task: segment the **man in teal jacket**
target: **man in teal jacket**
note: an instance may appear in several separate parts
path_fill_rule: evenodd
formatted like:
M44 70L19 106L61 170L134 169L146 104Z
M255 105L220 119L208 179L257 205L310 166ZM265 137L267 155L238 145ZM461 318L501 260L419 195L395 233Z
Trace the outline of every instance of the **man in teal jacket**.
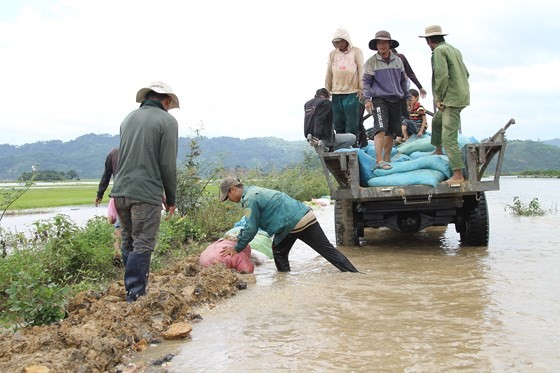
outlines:
M151 256L154 249L161 219L162 201L165 205L169 217L175 212L176 180L176 163L178 144L178 122L167 110L179 107L179 100L168 84L161 82L154 82L138 91L136 101L141 103L140 107L129 114L121 124L118 168L111 194L115 199L115 205L121 222L122 236L122 257L125 268L124 278L127 302L133 302L140 296L145 295L149 272Z
M259 228L274 236L273 241L273 255L277 269L281 272L286 272L290 271L288 255L296 239L300 239L316 251L342 272L358 272L349 260L330 243L311 209L304 204L279 191L252 186L245 187L236 177L226 177L222 182L220 188L220 200L224 201L228 199L233 202L241 202L245 210L246 223L239 235L237 244L233 247L227 247L222 250L222 255L233 255L242 251L255 236Z
M432 143L436 148L436 154L442 154L442 145L447 154L453 174L445 183L449 185L465 181L462 170L465 166L458 144L458 134L461 127L461 121L460 114L463 109L470 104L470 95L468 79L469 73L463 61L461 52L446 42L441 27L436 25L425 28L425 35L419 37L424 38L432 51L432 83L433 97L438 109L432 121Z

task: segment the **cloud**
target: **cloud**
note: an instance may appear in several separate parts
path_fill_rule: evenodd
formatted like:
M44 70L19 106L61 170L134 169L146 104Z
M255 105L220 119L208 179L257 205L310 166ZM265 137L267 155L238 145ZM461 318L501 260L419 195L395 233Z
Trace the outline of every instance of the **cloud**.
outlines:
M373 5L370 1L356 1L351 7L331 0L272 3L254 0L199 2L169 1L159 4L147 1L85 1L65 0L42 2L28 0L0 5L0 54L3 68L3 87L0 91L0 143L20 144L51 139L69 140L88 132L117 134L122 119L138 105L133 101L137 90L150 80L163 80L171 84L181 99L181 109L172 111L180 122L180 136L190 136L190 129L204 125L203 135L210 137L220 136L249 137L276 136L292 140L303 139L303 105L324 82L327 56L332 47L330 41L336 28L343 27L349 30L354 45L362 49L366 59L373 54L366 45L378 29L388 29L401 44L399 51L405 54L423 85L430 91L430 50L419 36L427 25L438 23L449 33L447 41L461 50L471 73L472 105L463 112L464 133L479 138L490 136L512 116L520 123L508 131L509 138L527 139L560 137L554 109L560 98L554 83L560 59L560 51L555 39L560 6L546 2L547 13L541 14L545 1L533 1L530 6L501 1L492 2L472 1L466 6L438 1L423 1L421 14L407 10L418 2L402 1L398 12L390 6ZM430 97L423 104L431 108Z

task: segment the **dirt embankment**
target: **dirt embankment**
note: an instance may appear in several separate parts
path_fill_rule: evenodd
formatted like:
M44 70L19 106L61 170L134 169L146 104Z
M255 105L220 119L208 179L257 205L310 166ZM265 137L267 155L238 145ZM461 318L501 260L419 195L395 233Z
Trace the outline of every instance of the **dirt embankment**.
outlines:
M200 267L197 263L198 257L192 257L176 263L170 267L150 275L148 294L132 304L124 302L125 293L123 282L112 283L105 292L86 292L78 294L68 305L69 316L59 323L47 326L24 328L15 333L5 332L0 335L0 372L113 372L119 364L125 363L125 355L142 349L150 343L157 343L171 325L200 318L192 309L198 304L213 303L236 294L242 280L230 270L220 265L206 268Z

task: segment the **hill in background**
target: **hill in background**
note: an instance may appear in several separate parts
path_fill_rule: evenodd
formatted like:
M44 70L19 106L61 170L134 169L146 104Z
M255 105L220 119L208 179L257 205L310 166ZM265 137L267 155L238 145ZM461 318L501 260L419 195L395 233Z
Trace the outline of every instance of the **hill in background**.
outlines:
M67 172L74 169L82 179L99 179L103 172L105 157L112 147L118 146L119 136L88 134L67 142L57 140L32 143L19 146L4 144L0 146L0 180L15 180L24 172L30 172L32 165L39 164L40 169ZM219 137L213 138L199 137L197 140L200 147L200 161L202 170L210 171L219 167L227 169L259 169L263 171L274 169L281 169L288 165L302 162L304 152L311 150L305 141L288 141L273 137L242 139L230 137ZM502 173L512 173L527 170L560 170L560 138L546 141L526 141L516 140L508 141ZM178 160L181 165L190 149L191 138L180 138Z
M550 140L545 140L542 142L549 145L553 145L558 146L560 147L560 139L554 139Z
M0 180L15 180L24 172L30 172L33 165L39 164L40 170L53 170L65 172L72 170L76 171L81 179L99 179L103 172L105 159L111 148L119 145L119 136L88 134L71 141L63 142L58 140L39 142L17 146L4 144L0 146ZM229 137L222 137L212 138L200 137L196 140L199 144L201 168L209 172L213 169L220 167L228 169L243 168L269 170L276 168L282 168L289 164L294 164L302 161L304 151L310 149L306 141L286 141L275 137L241 139ZM182 165L191 145L191 138L179 138L178 162Z

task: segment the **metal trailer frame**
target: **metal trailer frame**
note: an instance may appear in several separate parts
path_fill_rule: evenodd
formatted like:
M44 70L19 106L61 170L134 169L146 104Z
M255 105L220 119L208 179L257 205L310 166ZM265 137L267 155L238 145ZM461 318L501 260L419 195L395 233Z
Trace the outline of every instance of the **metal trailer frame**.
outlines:
M358 158L357 152L324 152L321 147L316 147L329 188L331 198L335 200L335 223L338 245L358 245L366 227L378 228L387 227L404 232L416 232L429 226L440 226L454 223L463 243L470 245L486 245L488 241L488 217L485 192L499 190L499 181L505 153L506 141L505 134L508 127L516 122L511 118L508 123L491 137L479 143L465 145L462 150L466 166L464 170L466 182L450 185L440 184L435 188L425 185L377 187L364 187L360 185ZM484 180L483 176L493 159L496 159L491 177Z

